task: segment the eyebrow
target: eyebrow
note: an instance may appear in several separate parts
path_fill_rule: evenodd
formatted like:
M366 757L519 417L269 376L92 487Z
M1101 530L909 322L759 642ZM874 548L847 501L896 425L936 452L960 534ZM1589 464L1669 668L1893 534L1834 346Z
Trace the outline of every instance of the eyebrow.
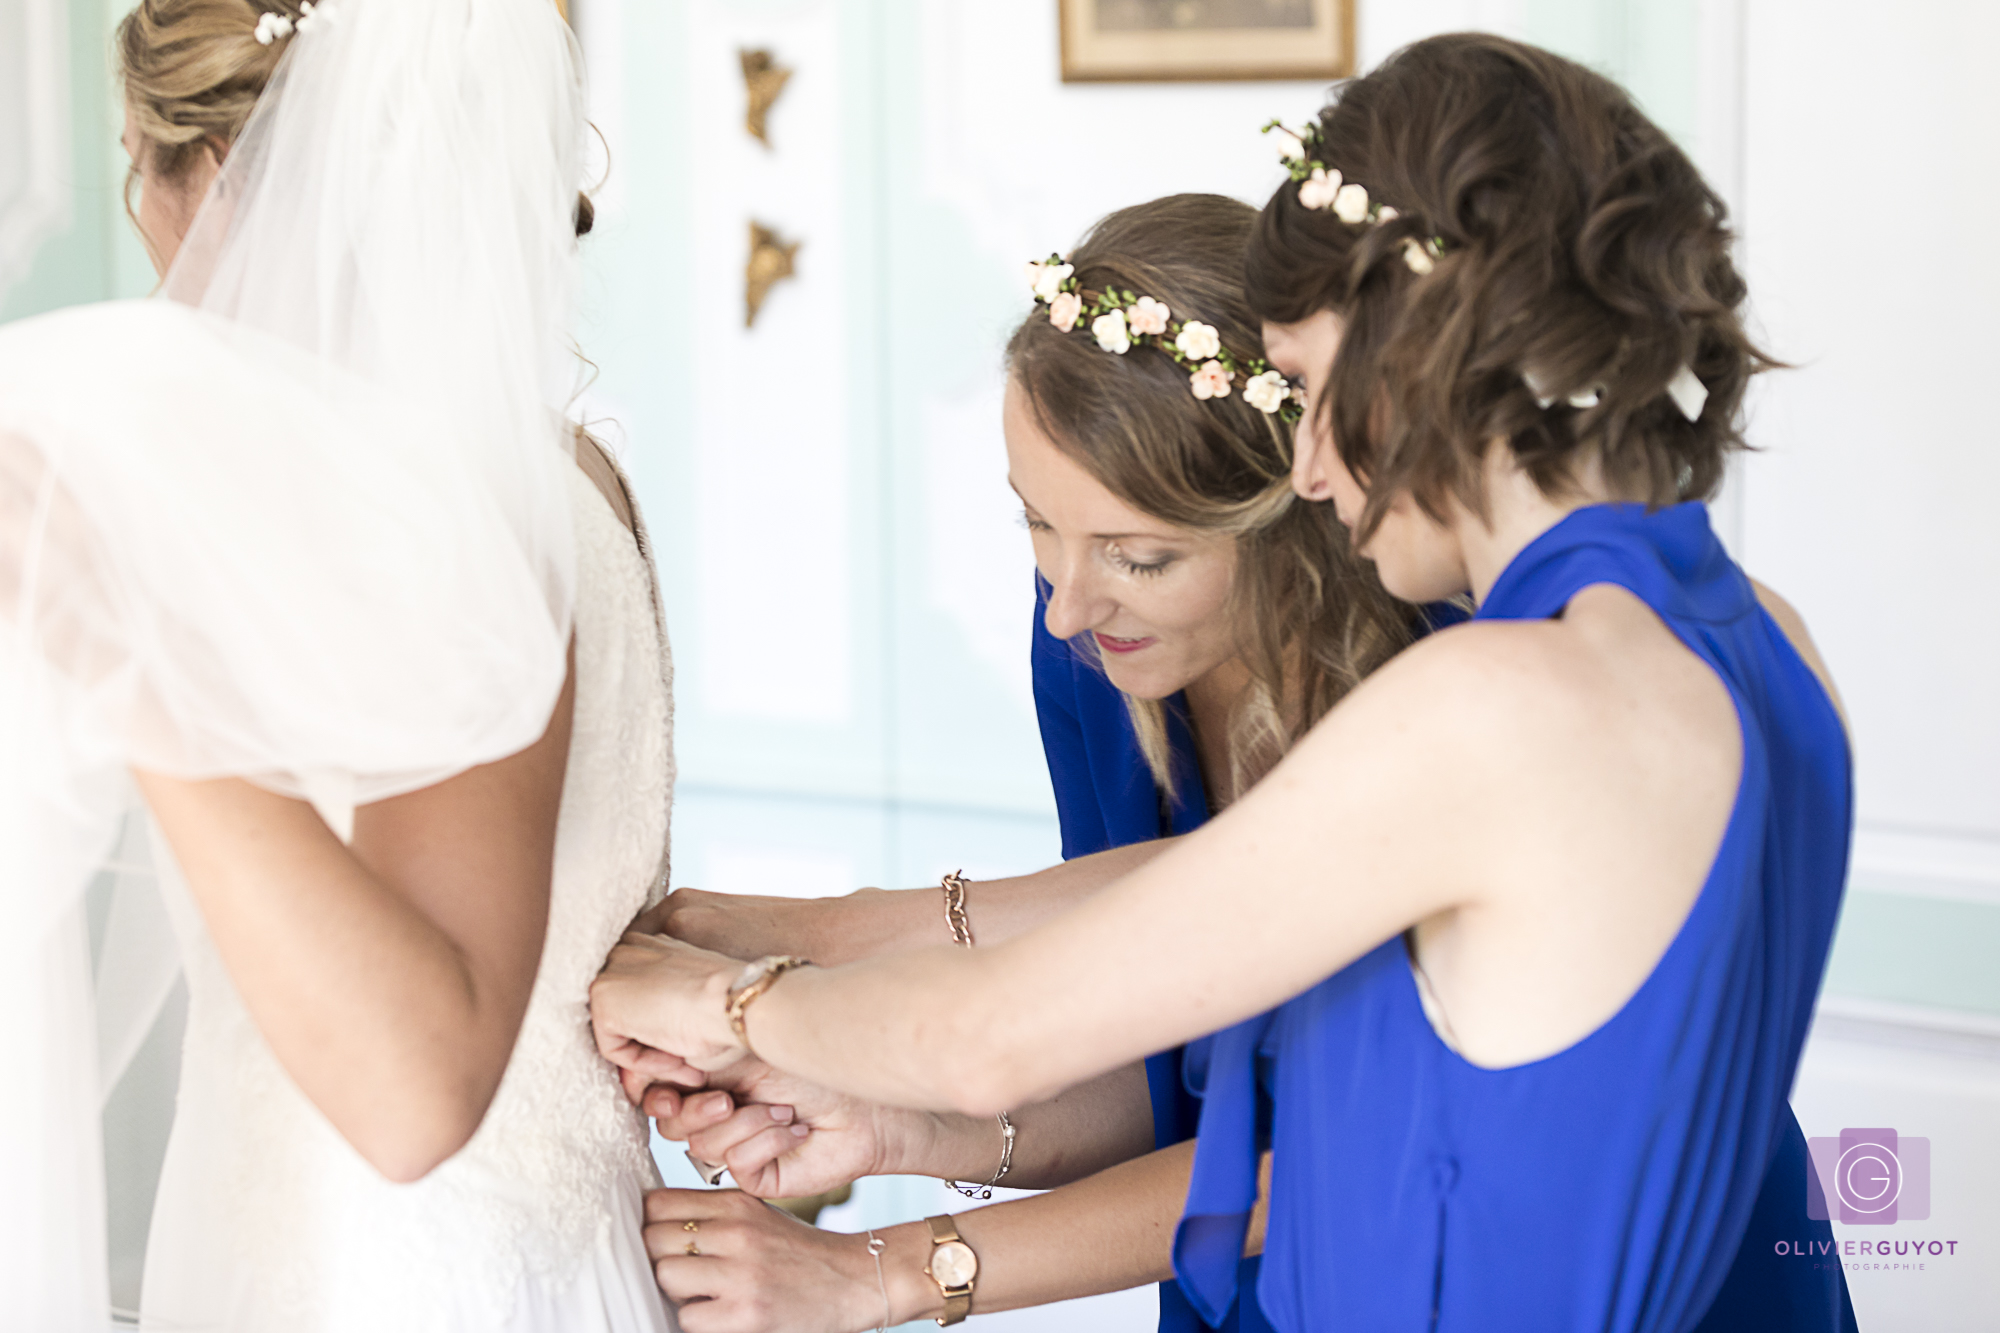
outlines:
M1173 542L1186 538L1154 532L1138 531L1107 533L1103 532L1088 534L1092 540L1114 541L1130 538L1139 538L1158 541ZM1022 496L1010 477L1006 481L1026 510L1036 513L1034 505Z

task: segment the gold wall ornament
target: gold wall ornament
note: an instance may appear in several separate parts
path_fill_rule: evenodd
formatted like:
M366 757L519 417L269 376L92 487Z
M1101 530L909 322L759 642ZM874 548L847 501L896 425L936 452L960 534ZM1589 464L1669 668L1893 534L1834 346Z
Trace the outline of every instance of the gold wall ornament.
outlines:
M768 149L771 145L767 133L766 117L781 95L793 71L778 65L770 50L740 49L739 53L747 96L745 123L747 131Z
M745 276L745 328L752 328L769 291L777 283L795 275L795 256L802 242L783 242L776 231L753 220L749 224L749 252Z

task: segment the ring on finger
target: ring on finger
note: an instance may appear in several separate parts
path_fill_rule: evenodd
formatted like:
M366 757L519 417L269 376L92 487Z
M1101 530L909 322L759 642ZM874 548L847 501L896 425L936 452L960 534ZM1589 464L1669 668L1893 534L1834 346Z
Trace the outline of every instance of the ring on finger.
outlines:
M700 1229L700 1225L699 1221L693 1220L688 1220L683 1223L683 1230L690 1233L697 1233Z
M697 1243L693 1241L690 1241L686 1244L684 1252L687 1256L694 1257L699 1257L703 1254Z

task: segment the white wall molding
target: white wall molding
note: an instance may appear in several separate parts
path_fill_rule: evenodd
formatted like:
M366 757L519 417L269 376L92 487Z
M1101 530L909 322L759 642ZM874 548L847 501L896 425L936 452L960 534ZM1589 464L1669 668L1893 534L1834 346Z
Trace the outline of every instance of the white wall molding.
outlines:
M1934 1007L1829 994L1822 998L1816 1010L1810 1042L1831 1040L1923 1051L1987 1061L2000 1070L2000 1016Z
M0 294L26 273L41 243L69 221L71 163L66 0L14 0L0 8Z
M1958 901L2000 907L2000 837L1974 832L1920 830L1864 820L1857 829L1850 871L1851 886L1862 891Z

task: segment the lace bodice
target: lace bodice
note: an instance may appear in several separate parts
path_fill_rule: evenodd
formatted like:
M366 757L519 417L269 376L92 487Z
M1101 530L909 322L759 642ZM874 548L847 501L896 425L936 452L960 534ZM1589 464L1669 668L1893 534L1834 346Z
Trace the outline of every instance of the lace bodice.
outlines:
M657 1183L643 1120L622 1097L615 1074L595 1051L587 1011L588 986L631 918L663 892L672 781L670 662L643 528L636 544L589 481L573 474L577 560L574 723L557 833L546 940L532 997L500 1089L472 1142L420 1182L396 1186L377 1176L294 1086L250 1021L172 867L164 868L189 975L190 1005L179 1106L148 1253L146 1303L148 1326L310 1330L503 1327L524 1282L559 1290L613 1226L637 1228L639 1218L607 1215L607 1181Z

